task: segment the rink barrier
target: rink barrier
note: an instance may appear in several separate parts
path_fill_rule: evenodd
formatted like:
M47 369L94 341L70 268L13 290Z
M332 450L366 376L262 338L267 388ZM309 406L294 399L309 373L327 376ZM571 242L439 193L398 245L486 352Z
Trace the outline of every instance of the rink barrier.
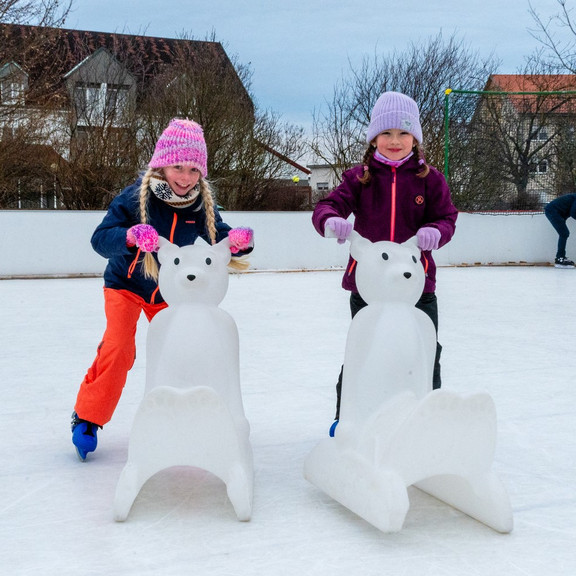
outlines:
M105 213L101 211L79 211L15 210L0 212L0 238L3 254L0 264L0 279L21 278L60 278L101 276L107 261L94 252L90 244L91 233L101 221ZM452 241L434 254L438 266L550 265L555 255L557 236L543 213L482 214L462 213L458 217L456 233ZM311 212L222 212L223 219L231 226L249 226L255 230L255 250L250 256L251 271L294 271L342 269L348 261L348 245L318 236L311 223ZM568 257L576 258L576 248L571 237L568 242ZM576 223L573 219L568 219L569 229L574 232Z

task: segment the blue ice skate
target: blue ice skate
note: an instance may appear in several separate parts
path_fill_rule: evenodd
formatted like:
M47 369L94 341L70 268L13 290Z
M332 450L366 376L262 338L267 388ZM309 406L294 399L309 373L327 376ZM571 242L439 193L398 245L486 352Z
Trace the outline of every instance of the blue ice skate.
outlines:
M330 437L334 437L336 429L337 425L338 427L339 419L336 419L331 426L329 430L329 435Z
M71 425L72 433L72 440L74 445L75 445L78 456L81 461L85 461L88 453L95 451L97 444L97 425L85 420L79 418L75 411L72 416L72 421Z

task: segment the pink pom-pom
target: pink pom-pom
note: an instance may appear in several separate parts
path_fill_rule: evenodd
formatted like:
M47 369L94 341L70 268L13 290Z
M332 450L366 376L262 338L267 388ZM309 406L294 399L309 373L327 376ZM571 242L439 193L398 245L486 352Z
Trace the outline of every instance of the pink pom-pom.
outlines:
M131 228L127 230L126 237L126 246L131 247L135 246L137 241L132 230L132 228Z
M130 245L131 240L134 240L135 245L143 251L146 252L155 252L158 248L158 233L151 225L145 224L139 224L130 228L127 232L127 243Z
M229 231L228 236L230 244L230 251L235 254L240 251L244 251L253 246L253 231L251 228L243 227L235 228Z

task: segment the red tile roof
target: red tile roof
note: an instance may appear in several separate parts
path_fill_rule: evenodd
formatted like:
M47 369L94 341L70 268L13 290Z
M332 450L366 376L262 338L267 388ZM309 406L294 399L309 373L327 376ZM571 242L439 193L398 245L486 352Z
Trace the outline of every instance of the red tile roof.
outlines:
M569 114L576 114L576 75L516 75L510 74L508 75L492 75L487 82L485 89L487 91L512 93L507 98L519 113L528 114L542 113ZM554 94L550 95L543 94L539 97L536 92L542 93L551 92L574 92L573 95Z
M528 75L512 74L502 75L496 74L489 77L485 90L492 91L519 92L567 91L572 91L576 90L576 75L567 74L563 75Z

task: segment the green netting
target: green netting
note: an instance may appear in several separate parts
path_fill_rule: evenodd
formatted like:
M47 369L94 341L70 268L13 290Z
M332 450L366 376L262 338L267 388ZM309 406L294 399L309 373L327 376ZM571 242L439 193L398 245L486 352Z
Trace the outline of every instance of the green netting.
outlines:
M575 191L576 173L576 92L485 92L447 89L445 95L445 130L444 171L450 185L454 202L459 210L479 212L540 211L546 203L558 196Z

